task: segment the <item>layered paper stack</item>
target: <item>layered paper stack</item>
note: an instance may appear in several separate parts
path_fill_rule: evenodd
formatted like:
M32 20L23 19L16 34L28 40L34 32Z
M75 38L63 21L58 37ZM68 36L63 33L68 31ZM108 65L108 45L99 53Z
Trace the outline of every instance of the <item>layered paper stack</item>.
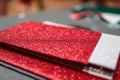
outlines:
M120 68L119 63L120 65L118 58L119 58L120 46L120 38L119 36L111 35L99 32L92 31L80 29L72 28L66 28L62 26L48 25L50 24L41 23L32 21L29 21L22 23L7 29L0 32L0 60L4 61L12 65L14 65L20 68L35 74L46 77L47 79L60 80L101 80L108 79L119 80L120 78ZM9 47L5 45L10 45L8 46L12 48L10 49L17 49L16 51L12 51L7 48ZM32 56L28 55L32 54Z

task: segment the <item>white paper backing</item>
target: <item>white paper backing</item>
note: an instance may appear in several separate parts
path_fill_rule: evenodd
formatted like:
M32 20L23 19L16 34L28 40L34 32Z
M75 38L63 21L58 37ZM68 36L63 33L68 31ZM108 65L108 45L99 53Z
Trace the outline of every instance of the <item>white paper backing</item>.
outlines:
M89 60L89 64L90 63L97 65L102 66L106 68L108 68L114 70L116 69L117 63L119 57L120 49L120 37L119 36L111 35L103 33L99 41L98 42L98 43L93 52Z

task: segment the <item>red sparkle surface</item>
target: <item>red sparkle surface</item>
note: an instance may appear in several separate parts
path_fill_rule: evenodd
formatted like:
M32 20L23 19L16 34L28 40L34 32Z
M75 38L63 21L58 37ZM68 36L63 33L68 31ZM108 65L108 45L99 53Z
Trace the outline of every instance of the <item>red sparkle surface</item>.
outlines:
M15 26L6 30L5 30L0 33L0 37L3 41L4 42L19 46L28 49L39 52L47 54L58 57L65 59L74 61L86 64L88 63L88 60L91 55L91 54L95 47L101 35L101 33L97 32L90 31L81 29L72 28L68 28L58 27L47 25L41 23L29 21Z
M29 21L15 26L13 27L0 32L0 41L1 41L12 44L18 46L28 49L47 54L65 59L74 61L86 64L88 63L88 60L98 41L102 33L85 30L72 28L68 28L56 27L36 22ZM2 49L0 49L0 59L17 66L26 70L30 71L39 75L41 75L54 80L103 80L103 79L81 72L76 71L65 67L50 63L46 62L42 60L29 57Z

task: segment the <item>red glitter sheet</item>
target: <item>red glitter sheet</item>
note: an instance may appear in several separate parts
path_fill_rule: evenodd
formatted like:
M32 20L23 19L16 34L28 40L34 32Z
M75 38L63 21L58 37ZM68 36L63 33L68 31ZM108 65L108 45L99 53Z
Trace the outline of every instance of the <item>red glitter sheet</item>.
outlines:
M0 41L2 41L19 46L36 51L41 52L52 55L58 57L62 58L79 62L87 64L89 58L91 54L101 35L101 33L90 31L83 30L79 29L72 29L66 28L52 27L41 23L33 22L27 22L16 26L0 32ZM42 60L29 57L2 49L0 49L0 59L17 66L32 72L46 77L55 80L104 80L101 78L97 77L81 72L76 71L65 67L50 63L46 62ZM116 73L117 79L118 80L119 78L118 73L117 75Z
M94 48L98 40L100 36L100 33L98 33L90 31L73 29L73 34L71 30L72 29L60 28L59 29L61 29L60 31L56 28L54 27L52 28L51 26L44 25L41 23L31 22L27 22L25 23L24 23L0 32L0 41L3 41L12 44L24 47L32 50L39 51L41 50L41 47L46 53L47 51L50 52L46 54L49 54L53 51L51 51L44 49L46 47L50 49L57 51L57 48L59 49L58 50L62 50L64 47L66 50L70 50L63 46L62 41L63 40L65 40L64 45L66 41L66 45L68 40L68 39L71 39L71 43L69 47L72 49L76 50L78 49L75 49L80 46L75 46L77 47L75 48L70 46L75 45L77 45L75 43L76 39L77 41L79 40L82 42L86 41L88 46L88 48L86 44L86 48L82 50L90 51L92 50L88 50L88 49L90 45L94 46L93 48ZM104 80L104 79L90 75L85 73L72 70L63 66L61 66L43 61L43 60L33 58L25 56L12 52L2 49L0 49L0 59L7 62L22 68L37 74L40 75L41 75L54 80ZM92 55L90 54L92 53L87 53L81 56L86 58L81 58L86 60L81 60L79 59L82 57L71 59L73 60L83 62L81 61L85 61L82 63L87 63L88 56ZM120 59L118 65L118 69L114 78L114 80L120 80ZM74 57L70 56L73 53L68 54L67 57L65 57L65 55L61 55L63 56L53 53L55 54L51 54L52 55L57 56L63 58L67 58L67 59L72 60L70 59ZM44 31L42 32L43 29L46 30L48 29L53 30L55 28L54 30L58 30L54 32L55 31L51 31L51 34L49 34L45 32ZM60 35L61 34L62 34L59 38L59 36L52 36L55 35ZM48 44L49 41L57 41L54 43L55 42L51 42ZM62 36L64 33L65 36L67 36L63 38ZM62 30L64 29L65 29L63 34ZM50 45L52 46L50 47L47 47L47 45L50 46ZM56 49L52 49L53 46ZM58 47L58 45L62 46L60 47ZM60 34L58 32L62 32ZM40 36L42 36L42 40L41 38ZM84 44L82 43L84 46L85 44L84 42ZM69 36L71 38L68 38L68 37ZM88 38L88 40L85 39ZM57 43L60 42L62 42L61 43ZM81 43L77 44L79 45ZM42 43L43 46L41 46ZM56 47L55 47L55 43L56 45ZM68 58L69 56L71 58ZM65 32L67 32L68 30L68 33ZM41 33L42 35L39 34ZM89 43L90 41L90 44L88 44ZM37 46L39 46L40 44L40 47ZM42 33L44 32L44 34ZM92 43L93 41L93 45ZM48 43L46 44L44 43ZM52 43L52 45L51 44L50 43ZM62 48L60 49L58 48ZM81 47L80 49L82 49ZM78 54L80 55L80 53ZM76 60L78 59L80 60ZM77 32L74 32L75 31ZM80 38L81 37L83 38ZM62 37L62 40L61 39ZM81 39L83 40L80 40ZM46 45L43 45L44 44Z
M90 31L86 30L71 28L56 27L36 22L29 21L27 22L26 22L8 29L1 32L0 37L5 42L22 47L39 52L47 54L58 57L65 59L74 61L86 64L88 63L88 60L91 55L91 54L95 47L101 35L101 33L97 32Z
M40 75L41 75L53 80L104 80L104 79L94 76L90 75L86 73L80 72L67 68L66 67L53 64L49 63L39 59L40 60L38 60L34 58L28 57L12 52L2 49L0 49L0 59L8 62L9 63L10 63L24 69L37 74Z

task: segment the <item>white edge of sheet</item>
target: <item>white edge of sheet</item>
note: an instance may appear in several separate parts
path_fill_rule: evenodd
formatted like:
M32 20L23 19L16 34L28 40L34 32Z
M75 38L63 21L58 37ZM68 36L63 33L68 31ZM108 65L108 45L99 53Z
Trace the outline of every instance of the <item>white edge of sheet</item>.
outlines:
M92 57L90 57L88 62L95 65L102 66L109 69L114 70L116 69L117 64L119 56L120 50L120 36L111 35L103 33L102 34L102 35L95 48L91 56Z
M72 28L71 26L61 24L49 21L45 21L42 23L47 24L57 26L63 27Z

